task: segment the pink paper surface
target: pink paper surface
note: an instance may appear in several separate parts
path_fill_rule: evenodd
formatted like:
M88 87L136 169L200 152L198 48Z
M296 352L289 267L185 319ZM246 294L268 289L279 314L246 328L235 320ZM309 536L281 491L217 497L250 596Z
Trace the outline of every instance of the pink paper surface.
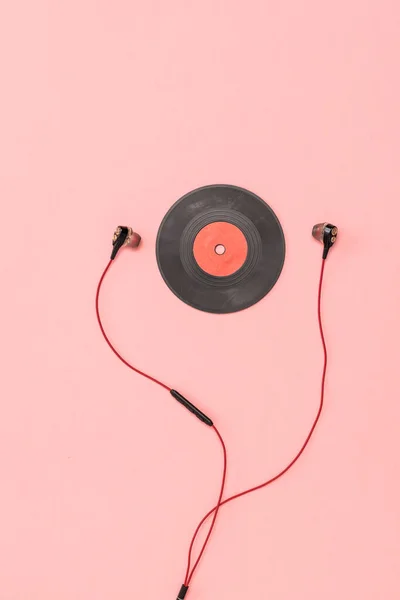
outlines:
M0 600L174 600L183 580L188 542L200 518L215 503L221 472L221 453L215 436L160 388L128 371L105 346L95 321L94 296L97 281L109 257L112 233L117 224L129 224L143 236L141 248L119 256L105 283L101 304L104 323L114 343L128 360L166 381L211 415L226 440L229 455L228 494L274 476L298 451L317 409L322 358L316 318L316 295L322 248L310 237L313 224L327 219L339 226L339 241L327 259L323 309L330 358L325 412L307 453L291 473L266 490L225 506L188 598L192 600L240 600L247 598L282 600L397 600L400 596L399 319L400 125L399 46L400 6L395 0L201 1L16 0L2 3L0 23L1 91L0 102L1 295L0 542ZM265 299L246 311L221 317L197 311L179 301L164 284L155 261L155 238L160 221L173 202L193 188L212 183L230 183L250 189L268 202L280 218L287 241L287 260L277 285Z

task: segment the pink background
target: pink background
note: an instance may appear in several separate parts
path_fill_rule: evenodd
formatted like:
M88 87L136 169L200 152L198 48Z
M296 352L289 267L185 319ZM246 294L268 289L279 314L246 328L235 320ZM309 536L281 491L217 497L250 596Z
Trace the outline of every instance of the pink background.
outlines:
M400 597L399 374L399 270L400 170L399 3L395 0L284 1L100 0L2 2L0 25L1 94L0 129L1 267L0 600L174 599L182 581L188 540L201 515L215 502L222 457L215 436L156 386L134 375L114 358L101 338L94 315L94 287L108 259L113 228L120 223L131 224L144 238L139 252L120 255L105 284L102 305L105 325L124 356L175 386L210 413L226 439L230 456L228 494L264 480L282 468L298 449L316 411L322 358L316 323L316 289L322 249L310 236L312 224L328 218L340 227L340 240L327 262L324 311L330 358L325 415L306 455L291 474L271 487L223 508L215 535L194 581L190 600L254 598L395 600ZM288 246L284 272L270 295L251 309L223 317L202 313L182 304L166 287L156 267L154 248L158 225L171 204L189 190L208 183L230 183L249 188L270 203L282 222Z

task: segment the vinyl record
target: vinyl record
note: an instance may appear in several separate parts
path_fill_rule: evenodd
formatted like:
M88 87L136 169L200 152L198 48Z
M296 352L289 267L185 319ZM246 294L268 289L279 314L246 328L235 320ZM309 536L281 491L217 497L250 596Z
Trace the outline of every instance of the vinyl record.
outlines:
M274 212L261 198L243 188L227 185L210 185L190 192L176 202L166 214L159 228L156 245L157 262L162 276L169 287L182 301L200 310L215 313L230 313L244 309L256 303L272 289L280 275L285 258L285 243L282 228Z

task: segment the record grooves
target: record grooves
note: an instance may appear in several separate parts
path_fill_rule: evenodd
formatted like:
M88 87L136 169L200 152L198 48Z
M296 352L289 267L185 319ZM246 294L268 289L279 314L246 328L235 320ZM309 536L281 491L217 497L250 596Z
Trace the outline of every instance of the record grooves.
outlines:
M214 313L230 313L244 309L256 303L272 289L280 275L285 258L285 243L282 228L272 209L256 195L239 187L227 185L211 185L194 190L176 202L166 214L159 228L156 246L157 261L161 273L168 286L181 300L198 309Z

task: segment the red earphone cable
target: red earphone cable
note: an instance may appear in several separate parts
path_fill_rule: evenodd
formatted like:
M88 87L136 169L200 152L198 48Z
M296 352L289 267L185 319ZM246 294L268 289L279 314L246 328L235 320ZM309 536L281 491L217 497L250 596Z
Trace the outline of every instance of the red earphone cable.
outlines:
M219 496L217 505L213 510L214 514L212 522L206 538L200 551L197 559L190 574L189 575L190 565L190 560L188 560L187 570L185 577L185 585L188 587L193 574L197 567L202 557L214 528L219 509L222 504L222 498L225 486L227 466L227 453L225 444L223 439L214 424L213 427L221 443L223 451L224 461L222 483ZM191 549L194 542L194 538L191 545Z
M218 503L216 507L209 511L200 522L192 538L188 554L188 560L187 573L190 573L186 580L185 585L189 585L197 565L196 562L191 572L190 569L192 552L194 543L199 532L203 524L213 513L217 513L222 506L238 498L264 488L280 478L289 471L292 466L296 463L306 448L316 427L321 415L324 403L325 384L327 365L327 351L322 322L321 309L322 286L325 264L325 258L322 263L319 282L318 297L318 319L320 335L322 343L324 359L323 366L321 385L320 401L317 413L311 428L301 448L291 462L281 471L275 476L263 483L232 496Z
M159 380L138 369L128 362L116 349L111 342L106 333L100 317L99 302L100 291L105 277L113 261L114 260L110 260L105 269L100 279L97 287L95 304L97 319L100 329L105 340L110 348L119 359L128 367L140 375L152 381L170 392L173 390L170 387ZM207 535L195 564L192 570L192 574L197 567L200 561L208 543L215 525L216 520L224 491L226 478L227 466L227 453L224 441L220 433L213 423L212 428L215 432L221 444L223 452L223 472L221 485L217 504L215 508L213 509L214 515ZM186 574L185 581L188 580L190 564Z
M115 261L110 260L105 269L101 277L97 287L96 298L96 310L97 320L101 331L106 342L115 355L128 367L134 371L138 374L152 381L170 392L171 388L167 385L159 380L144 372L138 369L131 364L118 352L109 339L104 329L101 319L99 309L99 297L101 288L105 277L111 265Z
M264 488L280 478L294 465L303 453L309 442L320 418L322 412L324 401L325 384L327 365L327 352L322 323L321 308L322 287L325 263L323 259L321 269L318 293L318 318L319 328L323 349L324 359L321 386L320 402L316 417L308 434L305 441L299 451L290 463L281 471L277 475L263 483L232 496L222 501L226 478L227 464L227 455L225 443L217 428L213 425L212 427L219 438L223 451L223 473L220 491L217 505L204 516L196 529L191 541L189 549L187 567L184 586L188 587L203 555L212 533L220 507L238 498ZM171 393L171 388L159 380L140 370L135 367L126 360L122 356L113 345L105 332L101 319L99 309L99 297L102 284L107 273L113 261L114 260L110 260L103 273L98 284L96 295L96 313L99 326L105 340L110 348L119 359L128 367L140 375L152 381ZM194 543L201 528L204 523L212 514L213 516L212 521L208 532L195 563L191 570L191 560Z

